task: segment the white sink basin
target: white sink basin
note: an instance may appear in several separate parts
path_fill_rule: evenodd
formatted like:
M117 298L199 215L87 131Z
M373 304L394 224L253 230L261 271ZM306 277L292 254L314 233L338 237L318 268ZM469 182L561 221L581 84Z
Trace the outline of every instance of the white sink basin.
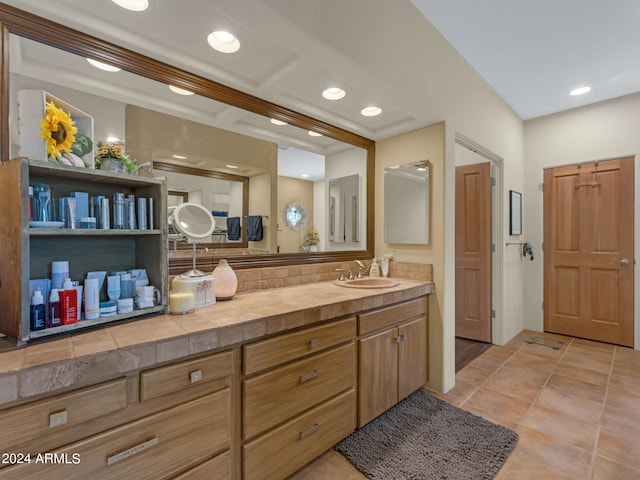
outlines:
M366 277L366 278L351 279L342 281L338 280L334 281L334 284L344 287L355 288L389 288L398 285L398 282L388 278L370 278Z

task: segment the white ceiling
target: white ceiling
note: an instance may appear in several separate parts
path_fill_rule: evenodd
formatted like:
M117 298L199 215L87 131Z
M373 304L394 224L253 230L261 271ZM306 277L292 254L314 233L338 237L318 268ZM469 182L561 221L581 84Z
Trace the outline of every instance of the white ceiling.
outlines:
M425 58L421 46L430 39L431 21L524 120L530 118L638 91L640 39L635 30L640 7L636 0L611 0L605 3L573 0L527 2L506 0L286 0L152 0L146 12L128 12L110 1L64 0L44 2L40 0L4 0L9 4L48 18L325 121L377 141L442 120L442 114L431 108L439 91L426 91L420 79L427 77L435 58ZM244 114L223 105L211 105L215 110L208 123L235 131L253 131L256 136L269 137L269 126L252 114ZM209 32L219 29L230 30L240 38L243 47L235 55L214 52L205 41ZM314 139L288 126L289 145L323 154L335 147L328 139ZM348 92L340 102L322 99L322 89L338 85ZM569 89L585 84L592 85L593 91L583 97L568 97ZM379 117L362 117L360 109L373 103L384 110Z

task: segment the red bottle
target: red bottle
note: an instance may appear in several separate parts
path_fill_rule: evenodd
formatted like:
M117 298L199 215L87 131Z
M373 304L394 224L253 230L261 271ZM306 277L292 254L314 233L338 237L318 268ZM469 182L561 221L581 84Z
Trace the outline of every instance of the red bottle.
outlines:
M60 293L62 324L70 324L77 323L78 319L77 304L78 306L77 297L77 291L73 286L71 280L67 278L64 280L63 289Z

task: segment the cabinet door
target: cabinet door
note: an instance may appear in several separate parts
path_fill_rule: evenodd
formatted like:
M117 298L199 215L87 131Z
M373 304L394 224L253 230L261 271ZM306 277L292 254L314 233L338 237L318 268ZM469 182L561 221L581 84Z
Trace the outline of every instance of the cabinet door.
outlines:
M392 328L359 340L359 374L358 411L358 426L361 427L398 402L397 392L398 380L398 328Z
M400 339L399 348L398 393L398 402L423 386L427 380L427 337L426 318L422 317L402 325L398 329Z

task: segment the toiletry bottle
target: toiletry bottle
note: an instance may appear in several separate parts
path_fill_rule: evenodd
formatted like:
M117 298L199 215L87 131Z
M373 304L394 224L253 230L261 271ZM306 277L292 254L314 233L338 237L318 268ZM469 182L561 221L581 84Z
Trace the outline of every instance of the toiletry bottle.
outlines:
M99 278L87 278L84 282L84 313L85 319L89 320L99 318Z
M52 289L51 292L48 305L48 312L47 327L54 327L62 325L61 312L61 305L57 289Z
M370 267L370 277L379 277L380 275L380 270L379 265L376 258L373 258L372 263Z
M63 282L65 278L69 277L69 261L54 261L51 265L52 276L51 279L51 288L59 289L63 289Z
M74 288L70 279L71 278L65 278L63 285L63 290L59 293L61 304L61 313L62 323L66 325L67 324L77 323L78 318L77 315L77 292Z
M30 325L31 331L41 330L45 328L45 309L44 302L41 290L38 287L34 292L32 298L30 310Z
M389 258L384 256L381 260L381 271L383 279L388 277L389 269Z

